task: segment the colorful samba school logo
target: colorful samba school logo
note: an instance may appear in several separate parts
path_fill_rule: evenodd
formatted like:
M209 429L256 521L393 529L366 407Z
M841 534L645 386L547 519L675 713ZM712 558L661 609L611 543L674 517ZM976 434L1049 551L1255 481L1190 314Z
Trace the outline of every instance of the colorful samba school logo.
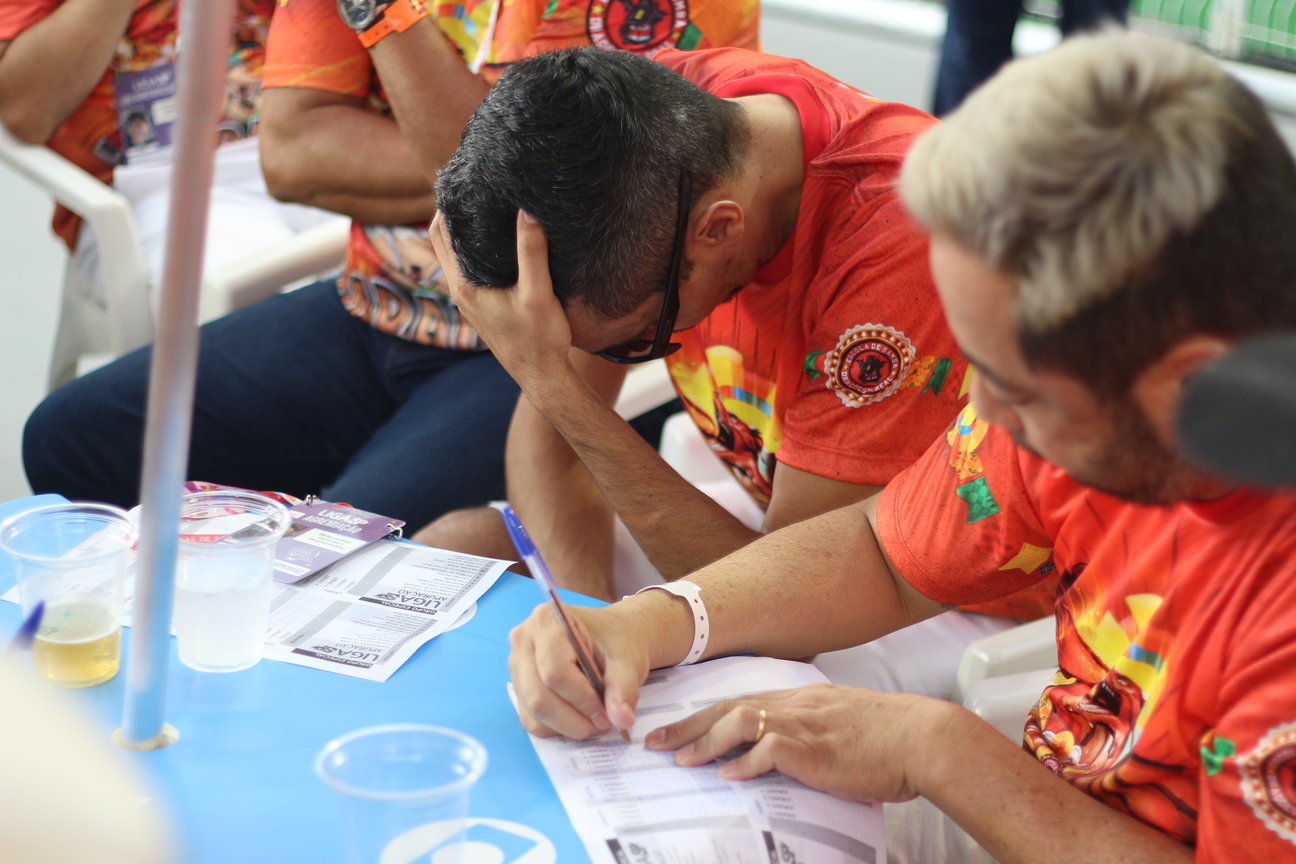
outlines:
M590 3L587 21L587 33L593 45L605 49L637 52L650 57L663 49L677 45L689 24L688 0L594 0Z

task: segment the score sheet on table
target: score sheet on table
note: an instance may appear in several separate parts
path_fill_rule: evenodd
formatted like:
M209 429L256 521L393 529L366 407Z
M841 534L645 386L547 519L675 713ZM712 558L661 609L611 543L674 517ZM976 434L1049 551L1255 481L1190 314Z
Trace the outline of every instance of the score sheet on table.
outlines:
M653 671L642 689L629 745L614 732L588 741L532 737L532 742L593 862L608 864L886 864L883 806L842 801L775 772L742 783L721 779L717 764L692 768L677 767L672 754L646 750L643 737L654 729L681 719L721 699L826 682L822 674L810 664L766 658L725 658L692 666Z

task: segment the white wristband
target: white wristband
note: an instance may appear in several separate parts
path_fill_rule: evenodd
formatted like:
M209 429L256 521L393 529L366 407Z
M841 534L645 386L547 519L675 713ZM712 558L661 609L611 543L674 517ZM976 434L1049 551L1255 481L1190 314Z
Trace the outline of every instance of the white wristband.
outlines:
M692 582L682 580L647 587L637 591L636 595L651 590L663 590L685 600L688 604L693 616L694 624L694 635L692 645L685 659L678 664L679 666L690 665L697 662L701 659L709 635L710 625L706 612L706 607L700 595L701 588Z

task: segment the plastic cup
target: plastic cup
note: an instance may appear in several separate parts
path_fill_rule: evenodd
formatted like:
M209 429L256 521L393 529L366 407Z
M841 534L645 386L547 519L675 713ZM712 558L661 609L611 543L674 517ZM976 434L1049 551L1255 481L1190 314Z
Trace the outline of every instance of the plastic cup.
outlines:
M229 672L250 668L263 658L276 545L291 523L286 507L263 495L251 492L215 491L188 494L182 499L179 550L176 574L173 622L180 661L196 671Z
M0 525L0 548L14 560L19 593L24 615L29 615L38 602L44 601L45 608L32 650L33 667L42 677L62 687L86 687L112 679L120 668L123 581L136 531L127 514L122 509L106 505L73 503L47 506L17 514Z
M315 772L338 793L343 837L350 864L460 864L471 789L487 768L487 750L475 739L449 728L414 724L395 724L363 728L329 742L316 757Z

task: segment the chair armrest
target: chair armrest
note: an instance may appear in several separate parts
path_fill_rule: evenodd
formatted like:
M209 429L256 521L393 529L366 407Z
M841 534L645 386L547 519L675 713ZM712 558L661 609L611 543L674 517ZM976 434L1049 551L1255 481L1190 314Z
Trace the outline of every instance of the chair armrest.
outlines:
M110 327L109 347L117 356L153 341L152 315L149 307L146 275L130 204L124 196L47 147L26 144L17 140L0 124L0 161L26 177L90 225L98 241Z
M692 418L687 412L680 412L669 417L663 426L659 452L665 462L679 474L695 486L732 478L730 472L712 449Z
M344 217L338 218L300 233L285 242L250 254L208 273L204 279L200 320L206 322L267 299L292 282L336 268L344 259L352 221Z
M1044 689L1057 673L1055 667L984 679L973 684L963 700L964 707L988 722L1002 733L1016 742L1020 742L1028 713L1038 701Z
M655 360L632 367L627 374L615 406L616 412L624 419L632 419L670 402L677 395L664 360Z
M961 701L977 681L1036 670L1056 668L1058 662L1056 642L1056 619L1051 616L972 642L964 652L958 672L954 697Z

